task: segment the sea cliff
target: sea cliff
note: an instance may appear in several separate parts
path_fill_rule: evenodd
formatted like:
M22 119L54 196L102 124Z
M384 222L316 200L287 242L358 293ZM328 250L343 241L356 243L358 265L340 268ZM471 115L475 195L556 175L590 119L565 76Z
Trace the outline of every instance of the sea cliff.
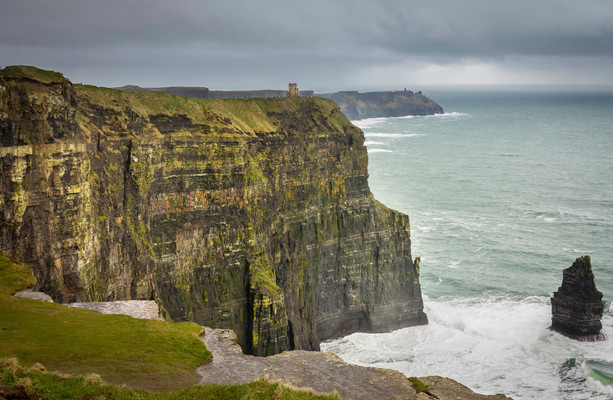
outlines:
M417 272L412 262L409 218L376 202L368 187L368 159L362 131L352 125L331 100L315 98L228 100L190 99L163 93L131 92L73 84L58 73L27 67L8 67L0 71L0 247L33 266L39 289L61 302L142 299L158 300L167 318L234 329L245 352L264 356L288 349L319 349L319 341L354 331L382 331L426 322Z
M422 116L427 115L442 114L444 111L442 107L434 101L423 95L421 91L416 93L406 90L400 91L361 92L353 91L343 91L334 93L318 94L317 96L332 99L337 103L341 110L349 119L354 120L369 118L410 116Z
M316 94L311 90L300 90L298 95L304 97L319 97L333 99L348 119L357 120L366 118L385 117L418 116L440 114L444 112L443 108L433 100L423 95L421 91L415 92L406 89L402 91L387 91L371 92L343 91L331 93ZM214 91L204 87L170 87L144 88L132 85L117 88L121 90L136 92L148 91L158 93L165 93L194 98L209 99L235 99L258 98L277 98L286 96L286 91L280 90L219 91Z

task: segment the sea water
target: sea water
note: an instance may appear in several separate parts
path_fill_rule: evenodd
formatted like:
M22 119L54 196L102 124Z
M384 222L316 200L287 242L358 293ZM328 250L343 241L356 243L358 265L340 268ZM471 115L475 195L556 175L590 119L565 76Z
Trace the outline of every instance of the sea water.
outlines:
M548 329L551 323L551 295L561 285L562 273L578 256L590 255L597 285L608 303L613 297L613 89L543 87L539 88L436 89L426 93L444 107L445 114L435 116L367 119L353 122L364 130L369 157L370 188L379 201L410 216L413 257L421 256L421 285L430 325L403 329L385 334L356 334L321 345L323 350L334 352L350 363L396 369L408 376L440 375L455 379L482 394L504 393L516 399L613 399L613 311L607 305L602 322L607 341L582 343L565 337Z

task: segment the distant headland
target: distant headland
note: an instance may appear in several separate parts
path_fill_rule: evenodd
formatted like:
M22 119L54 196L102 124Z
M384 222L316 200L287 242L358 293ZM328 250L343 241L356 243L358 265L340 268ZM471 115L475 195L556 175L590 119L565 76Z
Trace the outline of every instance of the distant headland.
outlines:
M316 93L312 90L298 90L296 83L290 83L290 91L278 90L262 90L222 91L210 90L205 87L186 87L182 86L147 88L131 85L124 86L116 89L131 91L146 91L173 94L186 97L208 99L274 98L285 97L292 93L292 96L309 97L322 97L334 100L348 119L353 120L381 117L396 117L416 115L418 116L440 114L444 112L443 108L436 102L423 95L421 91L415 92L405 89L401 91L381 91L373 92L343 91L331 93Z

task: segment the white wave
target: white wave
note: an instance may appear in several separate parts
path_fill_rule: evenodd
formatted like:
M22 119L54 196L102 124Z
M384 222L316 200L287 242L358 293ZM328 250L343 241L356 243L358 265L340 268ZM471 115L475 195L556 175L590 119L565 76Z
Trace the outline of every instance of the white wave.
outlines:
M541 220L545 222L550 223L554 222L558 220L558 218L554 217L548 217L544 215L538 215L537 218L539 220Z
M350 122L361 129L368 128L378 125L379 124L386 121L389 118L382 117L380 118L371 118L359 120L354 120Z
M607 394L610 396L613 395L613 387L608 383L611 382L611 378L608 373L604 373L601 371L589 365L591 360L587 360L582 362L580 370L581 374L585 380L588 387L595 392ZM610 372L609 370L604 372Z
M383 145L386 143L374 141L365 141L364 145L366 146L375 145Z
M420 116L409 116L393 117L391 118L402 119L424 118L442 118L446 119L462 117L460 118L469 117L470 117L470 114L463 113L459 112L447 112L449 113L436 114Z
M368 153L390 153L394 152L392 150L384 149L375 148L373 149L367 149Z
M470 117L470 114L458 112L448 112L450 113L436 114L429 117L444 117L442 118L449 117Z
M449 262L447 266L449 267L447 268L457 269L461 263L461 261L459 260L453 260Z
M420 136L424 136L424 134L413 134L393 133L373 132L369 132L364 134L365 137L369 137L388 138L407 138Z
M477 298L445 298L433 300L424 295L425 310L429 319L429 325L409 328L383 334L354 334L337 341L322 343L322 350L334 352L346 361L354 364L394 369L408 376L442 375L455 379L481 393L504 393L517 400L536 399L570 399L577 398L560 392L560 367L570 358L587 359L592 351L608 362L613 362L613 341L595 342L578 342L547 329L551 322L549 297L533 296L521 299L504 296L485 296ZM588 385L584 381L572 382L585 398L606 399L609 388ZM611 331L611 327L603 323L606 330Z
M459 112L446 112L447 113L420 116L411 115L396 117L385 117L369 118L358 120L352 120L351 123L358 127L363 129L372 127L384 123L389 120L399 119L434 118L441 118L446 119L461 118L470 117L470 114L463 113Z

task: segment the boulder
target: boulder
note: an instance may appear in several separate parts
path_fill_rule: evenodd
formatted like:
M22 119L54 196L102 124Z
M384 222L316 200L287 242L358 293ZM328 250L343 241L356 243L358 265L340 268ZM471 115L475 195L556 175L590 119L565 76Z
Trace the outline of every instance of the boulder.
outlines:
M579 258L568 268L563 271L563 281L557 292L554 293L551 299L552 307L552 329L567 336L583 341L603 340L605 336L601 334L601 320L603 312L602 293L598 291L595 284L589 256L584 256Z

